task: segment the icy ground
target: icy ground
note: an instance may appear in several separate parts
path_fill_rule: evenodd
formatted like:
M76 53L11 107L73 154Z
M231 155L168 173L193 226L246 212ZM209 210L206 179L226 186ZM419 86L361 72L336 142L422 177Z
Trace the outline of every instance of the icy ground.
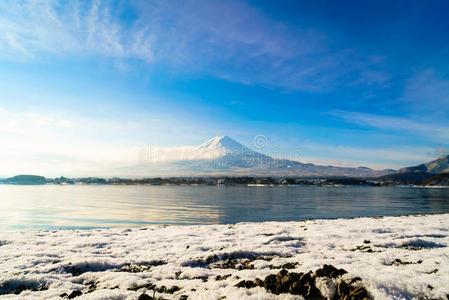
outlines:
M155 295L165 299L221 299L282 299L299 299L295 295L286 294L274 295L260 287L248 289L234 286L243 280L252 280L278 273L281 268L288 268L290 272L307 272L329 264L349 271L342 278L360 277L370 296L376 299L447 299L449 292L449 214L434 215L326 220L313 220L301 222L240 223L233 225L180 226L152 226L130 229L34 231L0 233L0 298L40 299L45 298L63 299L60 295L80 291L78 299L136 299L145 292L152 297L154 287L166 286L166 291L159 288ZM326 295L326 286L322 287L322 294Z

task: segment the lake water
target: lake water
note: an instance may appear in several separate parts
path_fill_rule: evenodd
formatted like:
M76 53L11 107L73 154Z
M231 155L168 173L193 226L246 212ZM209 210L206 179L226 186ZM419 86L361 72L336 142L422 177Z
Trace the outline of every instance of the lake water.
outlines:
M97 228L119 226L132 226L146 224L223 224L239 222L266 221L288 221L315 218L338 218L342 217L377 216L449 212L449 189L436 189L389 187L328 187L306 186L244 187L214 186L122 186L100 185L74 185L60 186L56 185L26 186L0 185L0 231L29 229L88 228Z

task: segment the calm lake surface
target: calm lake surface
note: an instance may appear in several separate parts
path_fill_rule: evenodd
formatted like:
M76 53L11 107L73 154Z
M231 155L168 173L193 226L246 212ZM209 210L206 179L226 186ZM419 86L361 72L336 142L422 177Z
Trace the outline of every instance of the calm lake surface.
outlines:
M132 226L146 224L221 224L250 221L288 221L315 218L328 218L435 213L449 212L449 189L435 189L392 187L328 187L306 186L251 187L203 186L122 186L100 185L71 185L63 186L53 185L31 186L0 185L0 230L5 231L27 229L92 228L122 226Z

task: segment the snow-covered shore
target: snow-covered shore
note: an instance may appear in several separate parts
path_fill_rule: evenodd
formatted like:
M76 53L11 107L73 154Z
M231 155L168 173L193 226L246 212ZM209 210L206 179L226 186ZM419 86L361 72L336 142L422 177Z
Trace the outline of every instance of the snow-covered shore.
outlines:
M435 215L346 219L293 222L242 223L231 225L181 226L163 226L159 225L136 228L121 228L94 230L33 231L0 233L0 298L40 299L45 298L63 299L60 295L81 291L76 299L136 299L144 293L153 296L154 285L159 288L155 296L170 299L220 299L276 299L299 299L296 295L286 294L274 295L262 287L247 288L235 286L243 280L253 280L257 277L262 279L271 274L276 274L284 267L290 272L303 272L314 271L326 264L345 269L348 273L340 277L346 280L357 277L361 277L363 285L373 299L403 299L434 298L447 299L449 292L449 213ZM329 287L333 284L319 279L317 285L323 295L328 296L333 293ZM168 291L162 291L164 285Z

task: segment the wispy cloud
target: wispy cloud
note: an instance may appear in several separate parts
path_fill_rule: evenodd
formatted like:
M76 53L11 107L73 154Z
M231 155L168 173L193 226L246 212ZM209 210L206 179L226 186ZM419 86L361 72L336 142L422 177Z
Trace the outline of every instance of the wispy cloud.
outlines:
M294 28L271 18L258 9L242 2L211 0L207 1L185 0L180 2L166 1L135 1L132 8L119 3L99 0L62 2L54 0L36 1L5 1L0 4L0 59L24 61L43 60L49 55L70 59L72 55L83 57L95 56L123 60L139 60L144 62L149 69L156 64L165 64L171 72L200 76L207 75L247 84L261 84L299 90L320 91L333 89L341 85L370 85L382 83L389 77L382 71L382 59L376 55L363 55L355 49L330 49L330 39L323 33L311 28Z
M322 164L329 164L354 167L361 166L367 166L374 169L393 168L399 168L426 162L430 159L429 154L430 148L426 147L399 146L379 148L365 148L342 145L325 145L313 143L305 143L301 146L304 150L305 154L301 161L306 162L312 162Z
M361 126L384 130L417 134L422 138L426 138L435 141L445 143L449 140L449 127L438 124L434 124L427 122L420 122L406 118L369 114L365 113L336 110L329 113L331 115L339 118L346 122L355 124Z
M420 111L420 113L429 111L438 116L445 117L449 116L449 110L444 108L449 107L449 75L438 72L432 69L416 72L406 83L403 97L400 100L410 105L415 109Z
M363 55L355 49L331 49L329 37L324 33L307 27L297 28L273 19L256 8L241 1L198 1L186 0L181 3L169 2L139 2L139 9L142 13L140 23L145 24L155 38L155 58L166 61L185 72L197 72L247 84L263 84L283 87L298 90L318 91L329 90L344 84L370 84L383 83L387 77L381 70L383 58L376 55Z
M118 13L108 2L96 1L74 1L62 2L54 0L44 1L35 0L33 1L1 1L0 6L0 58L9 60L26 62L36 60L45 60L48 54L68 58L74 54L82 56L101 56L113 58L125 58L138 59L148 62L152 61L153 55L151 48L151 35L143 35L139 28L132 27L128 28L117 17Z

